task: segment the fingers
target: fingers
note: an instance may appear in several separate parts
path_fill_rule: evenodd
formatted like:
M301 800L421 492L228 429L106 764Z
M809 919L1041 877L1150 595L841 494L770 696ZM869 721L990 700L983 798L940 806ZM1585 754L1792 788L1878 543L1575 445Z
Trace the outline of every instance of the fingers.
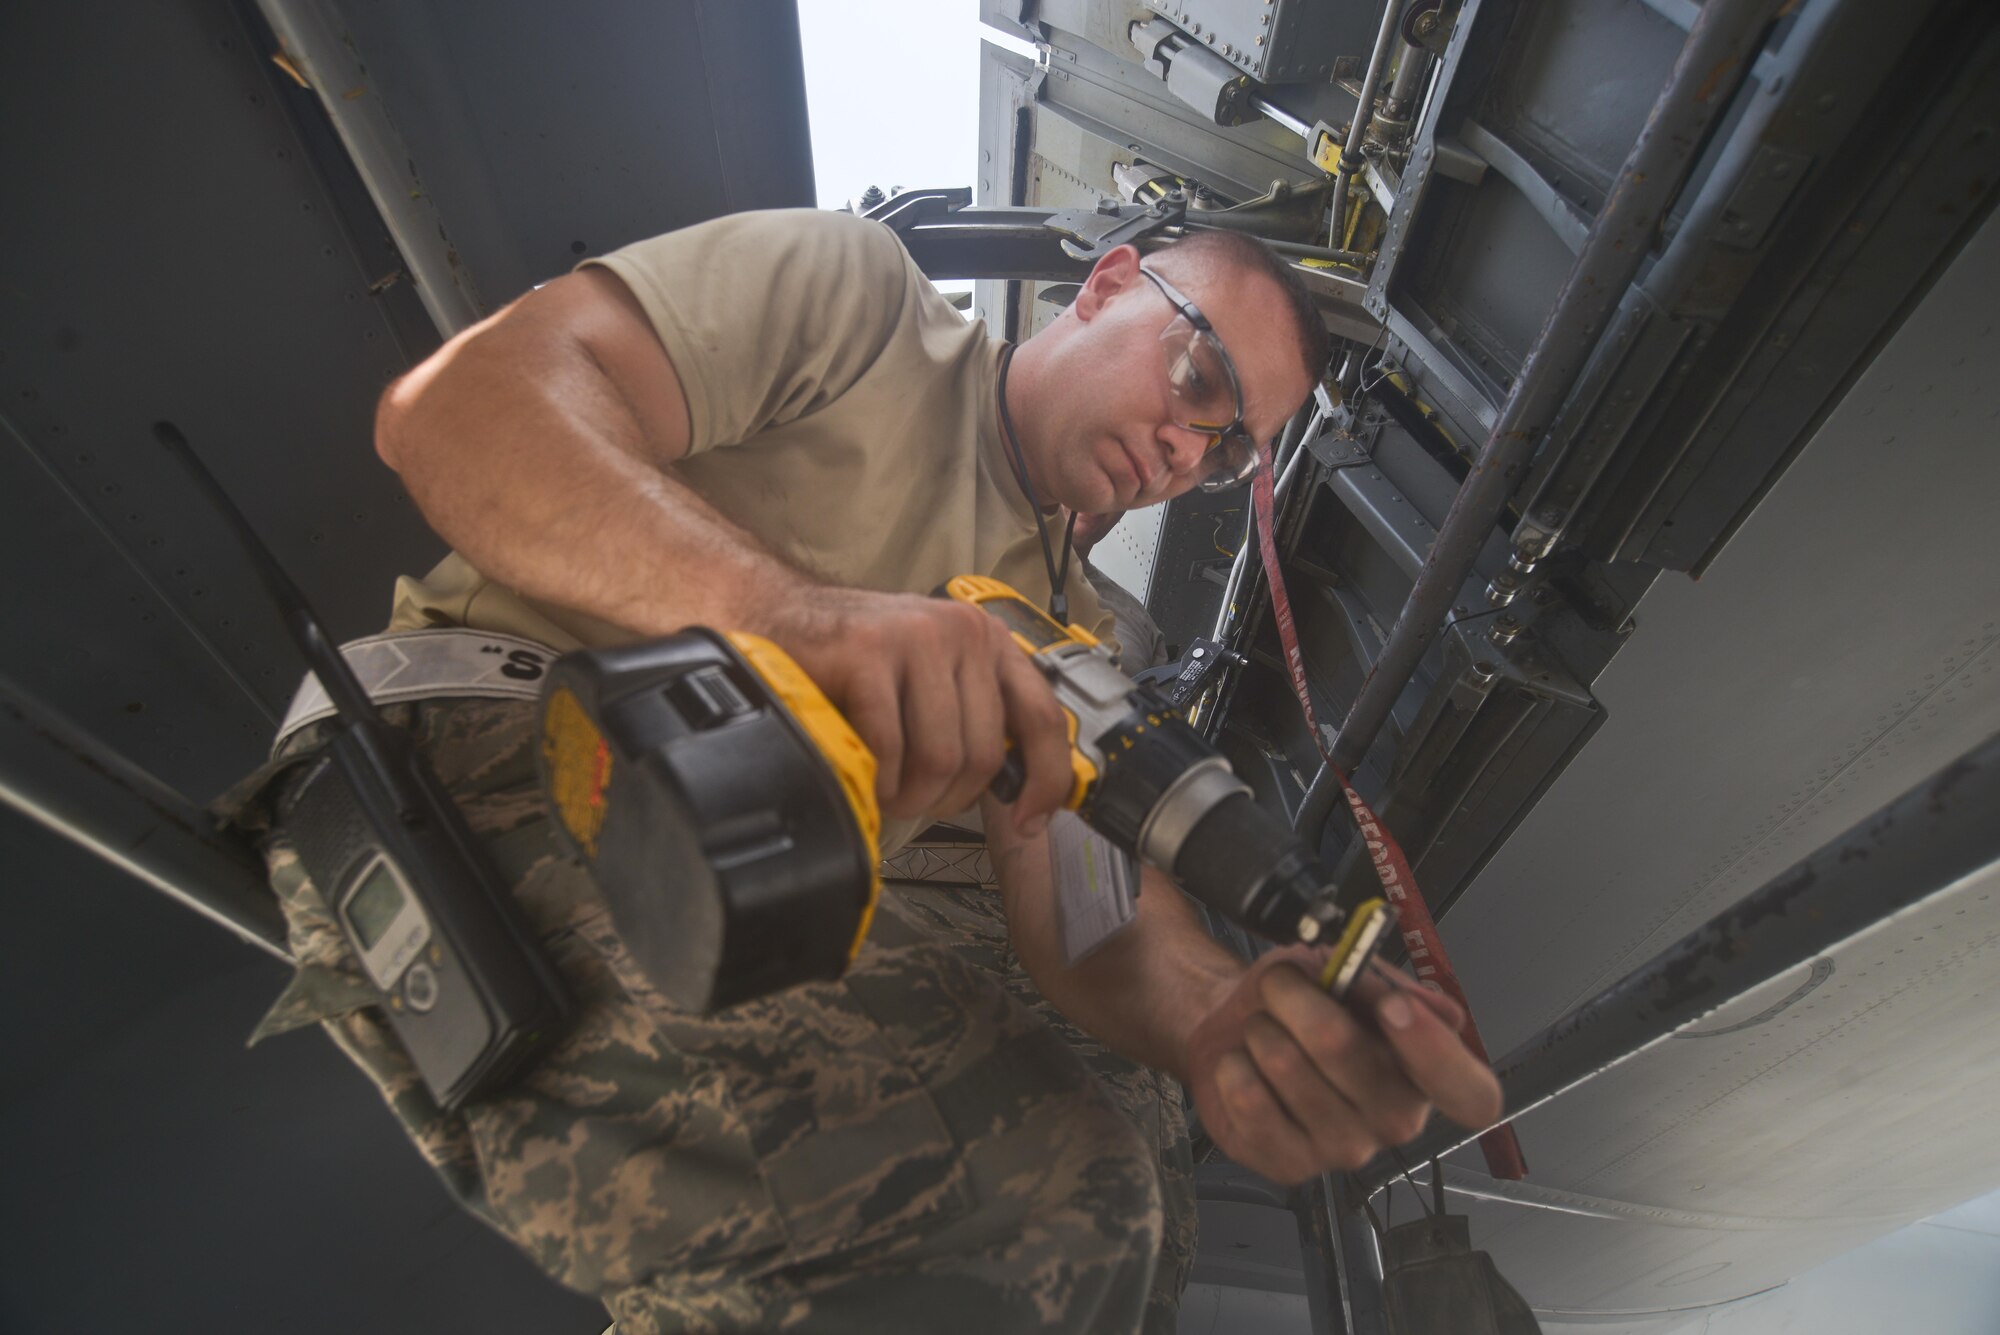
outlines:
M1368 1143L1358 1148L1363 1160L1381 1147L1406 1142L1422 1132L1432 1101L1398 1062L1396 1052L1344 1005L1334 1001L1295 967L1282 966L1270 969L1261 979L1261 994L1268 1011L1267 1025L1286 1039L1283 1049L1267 1034L1266 1043L1278 1065L1269 1067L1255 1046L1259 1066L1277 1082L1280 1095L1301 1119L1309 1108L1319 1117L1339 1117L1342 1128L1366 1131ZM1347 1137L1328 1134L1325 1138L1328 1151L1353 1153L1358 1149Z
M1401 1066L1447 1117L1466 1126L1487 1126L1500 1115L1502 1100L1498 1081L1486 1063L1471 1051L1460 1036L1465 1026L1465 1012L1455 1001L1416 983L1397 971L1379 967L1365 976L1350 995L1350 1005L1364 1013L1372 1014Z
M999 660L998 683L1005 710L1006 730L1022 753L1026 778L1013 810L1018 829L1031 837L1045 827L1049 815L1064 806L1072 784L1071 749L1067 719L1046 679L1003 633L1004 646Z
M876 785L878 799L887 810L896 803L902 779L903 753L902 710L893 678L886 675L860 675L838 699L838 704L849 723L877 760Z
M1282 1024L1267 1014L1250 1016L1245 1025L1245 1043L1260 1076L1308 1141L1312 1156L1307 1173L1329 1166L1354 1169L1371 1158L1381 1144L1390 1143L1394 1134L1377 1128L1378 1117L1368 1109L1380 1100L1364 1097L1364 1106L1357 1106L1318 1066L1318 1058L1309 1054Z
M1396 1059L1413 1084L1424 1092L1445 1116L1465 1127L1484 1128L1498 1118L1503 1104L1499 1082L1487 1065L1468 1049L1455 1027L1448 1026L1433 1009L1413 1002L1409 994L1394 989L1374 1003L1373 1014Z
M1248 1055L1241 1050L1224 1054L1215 1065L1213 1100L1196 1096L1205 1129L1237 1163L1281 1183L1295 1184L1321 1171L1310 1137L1283 1107Z
M957 786L964 766L963 705L955 665L949 662L938 664L904 663L901 674L901 719L903 743L901 770L893 796L884 793L884 809L892 816L911 817L947 809L940 804L948 789Z
M1006 729L1004 705L994 672L988 664L970 660L960 663L956 683L959 715L960 751L958 772L945 789L935 808L940 814L960 811L976 803L1004 762Z
M1190 1085L1206 1125L1232 1158L1279 1181L1296 1182L1322 1170L1357 1168L1381 1151L1418 1137L1434 1107L1462 1125L1483 1128L1498 1117L1501 1105L1498 1081L1457 1035L1462 1012L1450 1001L1433 1002L1416 984L1371 976L1345 1003L1337 1003L1314 983L1318 953L1293 947L1267 956L1240 981L1226 1002L1201 1023L1190 1048Z
M1453 1031L1463 1031L1466 1017L1464 1009L1436 986L1420 984L1401 971L1384 965L1379 959L1371 959L1367 971L1357 982L1353 990L1356 997L1372 1002L1382 988L1400 990L1432 1010Z
M970 806L1000 770L1010 736L1021 753L1026 778L1014 806L1017 828L1029 836L1040 832L1049 814L1065 805L1073 782L1068 723L1047 681L992 614L952 599L848 591L825 592L812 612L772 627L780 642L829 695L877 758L877 794L888 816L951 815Z

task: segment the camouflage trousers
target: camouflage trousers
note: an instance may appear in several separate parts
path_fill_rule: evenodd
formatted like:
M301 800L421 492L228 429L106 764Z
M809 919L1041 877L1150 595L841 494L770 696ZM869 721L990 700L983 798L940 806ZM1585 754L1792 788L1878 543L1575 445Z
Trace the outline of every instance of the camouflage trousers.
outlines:
M948 1323L961 1335L1028 1330L1171 1332L1195 1244L1192 1175L1178 1085L1095 1045L1043 1002L1008 947L998 896L978 886L888 882L868 943L840 983L807 985L703 1019L673 1008L636 968L587 876L553 839L535 776L531 702L441 699L384 711L411 729L504 874L579 1003L567 1039L502 1094L446 1114L431 1099L380 1013L344 940L282 828L268 828L290 764L319 746L319 727L305 728L231 802L239 824L264 831L272 885L285 910L298 971L256 1037L317 1021L376 1085L418 1148L462 1203L515 1242L560 1283L601 1297L623 1335L662 1332L932 1330Z

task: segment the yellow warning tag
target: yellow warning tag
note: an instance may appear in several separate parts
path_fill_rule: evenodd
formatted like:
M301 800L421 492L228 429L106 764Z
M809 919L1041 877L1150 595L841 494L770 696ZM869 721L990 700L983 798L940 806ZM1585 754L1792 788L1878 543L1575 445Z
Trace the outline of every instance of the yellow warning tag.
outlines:
M597 856L596 843L607 813L605 794L613 770L610 750L576 697L566 686L552 693L545 711L542 747L550 782L550 794L563 826L590 859Z

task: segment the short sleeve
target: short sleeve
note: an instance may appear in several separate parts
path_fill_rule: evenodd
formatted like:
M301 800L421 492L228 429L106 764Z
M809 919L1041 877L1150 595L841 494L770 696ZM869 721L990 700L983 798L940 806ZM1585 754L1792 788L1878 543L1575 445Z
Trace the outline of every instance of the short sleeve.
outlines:
M1085 573L1086 561L1077 560L1071 563L1065 582L1065 589L1070 623L1090 632L1120 655L1121 661L1128 671L1134 670L1135 665L1123 662L1123 650L1119 624L1113 611L1107 606Z
M840 212L799 209L734 214L668 233L585 262L611 270L641 303L676 369L689 403L692 452L741 443L761 430L804 417L848 391L906 334L905 313L924 279L892 232L883 224Z

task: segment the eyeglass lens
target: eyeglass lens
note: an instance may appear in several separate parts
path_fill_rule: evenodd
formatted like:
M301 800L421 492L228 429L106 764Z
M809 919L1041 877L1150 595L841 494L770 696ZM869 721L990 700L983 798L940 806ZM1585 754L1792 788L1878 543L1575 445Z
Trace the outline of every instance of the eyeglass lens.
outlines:
M1219 430L1235 421L1238 409L1231 379L1224 357L1212 337L1194 328L1184 316L1174 317L1160 337L1168 362L1168 377L1179 424L1196 429Z

